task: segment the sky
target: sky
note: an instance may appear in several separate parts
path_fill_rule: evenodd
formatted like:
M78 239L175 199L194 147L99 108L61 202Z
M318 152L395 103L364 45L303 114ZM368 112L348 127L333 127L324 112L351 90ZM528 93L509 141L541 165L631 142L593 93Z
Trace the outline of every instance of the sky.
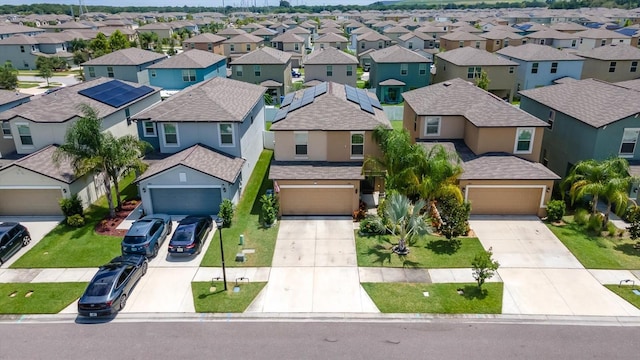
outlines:
M223 0L136 0L125 4L135 6L194 6L219 7L223 5ZM367 5L377 0L289 0L292 5L348 5L352 4L363 5ZM224 0L224 5L237 7L244 6L250 6L255 1L256 6L263 6L267 4L270 6L276 6L280 0ZM79 0L36 0L32 1L18 0L2 0L0 4L11 5L18 5L38 3L70 4L79 5ZM119 5L126 6L124 3L111 0L84 0L84 4L88 6L95 5Z

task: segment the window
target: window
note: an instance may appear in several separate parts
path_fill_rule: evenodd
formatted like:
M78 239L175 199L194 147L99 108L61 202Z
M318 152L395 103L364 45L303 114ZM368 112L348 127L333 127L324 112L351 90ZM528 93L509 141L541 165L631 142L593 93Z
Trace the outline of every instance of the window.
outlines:
M125 108L125 114L126 120L130 120L131 117L130 110L127 106L127 108Z
M538 73L538 71L539 63L535 62L533 63L532 64L531 73L534 74Z
M509 45L509 39L505 39L504 42L503 47L508 47Z
M617 62L614 61L610 62L609 71L611 73L615 72L616 67L616 63Z
M519 154L528 154L532 152L535 128L518 128L516 132L516 142L515 146L514 153Z
M547 151L548 150L544 149L542 151L542 162L543 166L548 167L548 156Z
M527 39L522 39L522 43L523 45L527 43Z
M233 125L229 123L223 123L219 124L219 136L220 146L234 146L234 136Z
M164 135L164 145L168 147L175 147L179 146L177 124L173 123L162 123L162 127Z
M24 146L32 146L34 145L30 130L29 124L25 123L20 123L22 124L17 124L17 128L21 143Z
M482 69L480 68L482 67L469 67L468 70L468 74L467 76L469 79L478 78L480 77Z
M95 73L95 68L93 67L88 67L89 76L91 77L95 77L96 76Z
M408 75L408 64L400 64L400 75L404 76Z
M635 147L637 142L638 136L640 132L640 128L625 128L624 131L620 148L619 155L622 157L632 157L635 151Z
M295 156L297 157L301 157L306 158L308 154L308 133L306 132L294 132L295 150Z
M7 121L5 121L1 123L2 133L3 137L8 139L12 138L10 123Z
M514 73L514 66L510 66L509 68L509 72L510 74Z
M151 69L150 72L150 76L153 78L155 78L157 74L156 71L156 70Z
M476 49L480 49L480 41L476 41L475 43L475 47Z
M637 70L638 61L632 61L631 63L630 72L636 72Z
M427 64L425 63L420 63L419 66L419 75L423 76L426 75L427 71Z
M352 132L351 135L351 158L354 159L360 159L364 157L364 133L362 132Z
M346 70L346 75L348 76L352 76L353 74L353 66L351 65L347 65Z
M545 39L541 39L540 41L540 45L545 45Z
M196 80L196 76L195 69L185 69L187 70L182 70L182 77L184 82L195 82Z
M148 121L144 121L143 124L143 132L145 137L157 137L155 125L153 122Z
M246 51L251 51L251 44L246 44Z
M235 68L235 72L237 77L242 77L243 75L243 66L241 65L237 65Z
M324 49L324 43L321 43L320 45L320 49Z
M25 49L23 45L20 45L20 50L23 54L25 51Z
M361 44L361 49L365 49L365 44L363 41Z
M500 40L496 40L495 44L498 45L500 45Z
M551 65L550 73L557 73L558 65L558 63L556 62L552 62Z
M212 44L210 43L208 43L207 47L208 51L212 51Z
M326 76L331 76L333 75L332 66L333 65L327 65L326 68Z
M381 49L383 48L383 42L378 42L378 48Z
M440 131L441 117L427 117L425 120L425 136L438 136L440 135Z
M549 112L548 121L549 125L549 130L552 130L553 128L554 123L555 119L555 114L556 114L554 110L550 110Z
M111 66L107 67L107 76L111 78L115 77L114 76L114 72L113 67L109 67Z
M605 46L606 45L606 41L604 38L602 41L601 39L601 43L600 46Z
M254 65L254 76L259 77L261 76L261 65Z
M235 51L235 46L234 44L230 44L230 51L233 52Z
M576 45L576 40L572 40L571 47L575 47Z
M294 43L294 49L295 51L299 51L300 49L300 44L298 43Z

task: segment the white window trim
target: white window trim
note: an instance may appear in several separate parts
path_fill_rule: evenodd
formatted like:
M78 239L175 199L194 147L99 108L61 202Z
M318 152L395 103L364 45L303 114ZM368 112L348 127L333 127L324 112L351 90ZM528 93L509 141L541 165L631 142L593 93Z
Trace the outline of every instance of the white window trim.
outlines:
M162 142L164 147L179 147L180 145L180 141L178 125L177 123L160 123L163 125L161 126L162 132ZM171 124L175 126L176 132L176 144L167 144L166 142L165 125L168 125Z
M531 127L532 128L517 128L516 130L516 134L514 146L514 154L531 154L533 150L534 143L535 137L535 128ZM518 151L518 140L521 133L526 131L530 131L531 133L531 137L528 150L520 151Z
M0 122L0 130L2 131L2 135L4 139L13 139L13 136L11 128L11 124L7 121L3 122ZM8 126L9 133L7 134L4 133L4 124L7 124Z
M440 136L441 130L441 124L442 120L441 117L425 117L424 120L424 136L427 137L433 137ZM430 119L437 119L438 121L438 126L437 133L433 134L430 134L427 132L428 128L428 120Z
M233 125L233 123L219 123L218 126L218 134L219 146L222 147L235 147L236 142L235 129ZM222 138L221 125L231 125L232 144L223 144L222 142Z
M306 131L294 131L294 157L297 159L308 159L309 149L309 143L308 132ZM296 135L302 135L302 134L306 135L306 142L307 150L307 154L297 154L296 150L296 146L302 144L298 144L296 139Z
M150 121L143 121L143 133L145 137L157 137L157 131L155 123ZM150 124L149 123L153 125L153 133L148 133L147 131L146 124Z
M402 63L404 64L400 64L400 75L403 76L408 76L409 74L409 64L407 63Z
M633 158L638 144L638 136L636 136L635 142L634 149L633 153L621 153L622 147L624 143L624 132L628 130L631 131L638 131L640 135L640 128L624 128L623 130L623 134L621 140L618 156L622 158Z
M18 122L20 123L15 123L16 127L16 129L17 137L20 143L21 148L26 149L34 149L35 147L35 143L33 135L31 131L30 124L25 122ZM19 131L19 127L22 125L26 126L29 130L29 135L31 138L33 145L24 145L22 142L21 135Z
M362 159L364 158L365 150L365 144L366 140L365 133L364 131L352 131L350 134L350 149L349 147L350 153L350 159ZM362 155L355 155L352 153L353 145L359 145L361 144L353 144L352 139L353 139L353 135L359 135L357 134L362 135L363 140L362 144Z

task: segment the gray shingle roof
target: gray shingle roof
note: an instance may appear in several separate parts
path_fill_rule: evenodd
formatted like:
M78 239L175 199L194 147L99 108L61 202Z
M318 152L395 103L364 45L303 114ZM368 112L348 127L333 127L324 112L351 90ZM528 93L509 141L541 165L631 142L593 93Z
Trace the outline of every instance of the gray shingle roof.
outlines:
M227 38L215 34L209 33L205 33L201 34L185 40L183 43L213 43L213 44L222 42L228 39L225 39Z
M569 52L554 48L550 46L531 43L517 46L511 46L498 50L496 53L504 56L527 61L554 61L583 60L583 59Z
M443 39L451 41L486 41L486 39L474 34L463 31L455 31L441 36L440 38Z
M369 31L357 36L357 41L390 41L391 39L386 36L379 33L375 31Z
M635 79L633 80L624 81L613 83L616 85L621 86L626 88L635 90L640 91L640 79Z
M26 33L39 32L43 32L46 30L25 26L21 25L7 24L9 25L4 25L0 26L0 34L15 34Z
M466 117L471 123L478 127L507 127L522 126L547 127L547 123L513 106L494 95L462 79L458 78L403 93L403 97L408 105L420 116L428 115L437 116L457 115Z
M574 33L577 36L581 38L600 39L628 39L629 36L613 31L605 29L590 29Z
M371 59L377 63L430 63L430 60L408 49L398 45L394 45L383 49L377 50L370 55Z
M364 179L362 172L362 162L347 162L343 163L335 162L295 162L273 161L270 167L269 179L278 180L360 180Z
M220 36L225 35L230 35L234 36L237 35L246 34L247 32L241 29L233 28L229 27L217 32L216 34Z
M520 95L534 100L557 111L568 115L593 127L598 128L636 114L640 112L640 92L617 85L594 79L586 79L579 81L573 81L545 87L521 91Z
M543 30L534 32L529 34L525 36L526 38L537 39L553 39L564 40L579 39L579 37L575 34L566 33L551 29L545 29Z
M428 35L424 33L415 31L417 32L410 32L403 35L398 38L398 39L402 41L406 41L412 38L416 37L422 40L436 40L430 35Z
M386 34L403 34L410 33L411 31L401 26L395 26L388 28L383 31Z
M273 48L267 47L262 47L241 56L233 60L229 65L257 64L285 64L289 61L291 57L290 53L281 51Z
M122 49L99 57L88 61L81 65L86 66L101 65L130 66L139 65L158 60L166 58L166 55L157 53L152 51L135 48L128 48L126 49Z
M225 40L224 43L233 44L255 43L259 43L264 41L265 40L261 37L250 34L246 33L234 36L229 39Z
M138 182L175 167L181 165L228 182L235 183L243 167L245 160L241 158L222 153L204 145L197 144L170 156L162 160L154 161L149 167L135 182Z
M348 42L348 39L343 36L340 35L335 33L328 33L324 35L319 37L315 40L315 43L340 42Z
M564 22L562 23L556 23L550 26L550 28L559 31L580 31L585 30L588 28L586 27L581 25L573 22Z
M39 44L38 40L34 37L21 34L17 34L19 35L14 35L4 39L0 40L0 45L32 45Z
M22 93L15 91L6 90L0 89L0 105L4 105L12 102L21 100L27 98L28 98L32 95Z
M257 103L261 100L266 88L261 86L221 77L215 77L207 81L189 87L135 116L135 119L163 122L242 122Z
M577 55L586 58L609 61L624 60L640 60L640 49L626 44L613 44L599 47L590 50L578 52Z
M23 157L9 164L1 169L5 169L14 166L20 167L51 178L68 184L73 183L76 179L73 167L70 162L62 160L58 163L53 162L53 155L58 147L55 145L49 145L49 146Z
M458 179L465 180L559 180L560 177L541 164L525 160L516 156L504 154L496 154L494 155L486 155L464 162L462 165L464 171Z
M358 64L358 61L356 57L343 51L331 47L324 49L317 49L307 56L304 62L306 65L325 64Z
M286 31L286 32L280 35L275 37L271 40L272 42L293 43L303 43L304 39L301 37L290 31Z
M517 66L517 63L506 59L484 50L478 49L471 47L462 47L436 54L435 56L456 65L463 66Z
M513 32L502 30L492 30L490 31L485 33L479 34L479 36L487 39L498 40L507 39L518 40L523 38L524 37L520 35Z
M226 57L206 51L197 49L191 49L191 50L180 53L158 63L152 65L147 68L151 69L205 69L221 61L226 61Z
M396 79L388 79L379 83L379 85L384 86L405 86L406 84L406 83Z
M272 36L277 34L277 32L273 30L263 27L252 32L251 34L258 36Z

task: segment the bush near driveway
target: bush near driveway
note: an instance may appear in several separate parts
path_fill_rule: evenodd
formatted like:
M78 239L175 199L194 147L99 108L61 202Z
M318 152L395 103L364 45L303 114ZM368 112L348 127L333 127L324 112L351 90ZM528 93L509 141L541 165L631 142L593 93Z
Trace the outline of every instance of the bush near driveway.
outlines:
M6 283L0 284L0 314L54 314L59 312L68 306L81 296L87 286L87 283L79 283L73 282L71 283ZM15 292L15 296L9 296ZM24 296L32 292L28 297Z
M223 282L192 282L191 286L194 302L196 312L205 313L243 313L267 283L265 282L241 283L239 292L233 292L234 283L230 281L226 293L224 290ZM216 289L211 292L213 285Z

